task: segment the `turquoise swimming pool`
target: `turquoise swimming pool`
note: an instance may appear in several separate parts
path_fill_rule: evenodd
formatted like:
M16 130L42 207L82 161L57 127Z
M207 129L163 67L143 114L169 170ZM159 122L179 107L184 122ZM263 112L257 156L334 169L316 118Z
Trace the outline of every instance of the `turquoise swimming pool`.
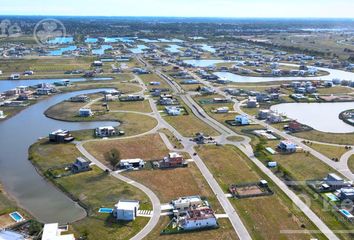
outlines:
M25 220L24 219L21 215L21 214L17 212L14 212L8 215L16 222L20 222Z
M100 208L98 212L101 213L112 213L113 211L113 209L111 208Z
M345 216L348 218L354 218L354 216L348 211L344 209L340 209L339 211Z

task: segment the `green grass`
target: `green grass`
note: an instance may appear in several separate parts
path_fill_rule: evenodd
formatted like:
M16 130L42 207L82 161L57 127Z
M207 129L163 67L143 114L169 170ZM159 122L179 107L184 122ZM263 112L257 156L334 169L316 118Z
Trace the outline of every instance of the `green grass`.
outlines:
M348 166L352 173L354 173L354 155L353 155L349 158L348 162Z
M108 175L97 167L93 167L91 171L56 179L49 179L76 200L81 202L85 207L88 213L87 217L80 221L73 223L73 231L77 237L87 235L89 239L129 239L139 231L147 223L148 219L138 218L136 221L128 223L118 222L108 215L98 213L99 207L113 207L116 202L120 199L135 199L141 201L141 209L151 209L151 204L148 198L144 193L128 184ZM49 167L72 163L80 154L73 144L48 144L43 140L31 146L30 151L30 159L42 174ZM58 156L58 152L63 153L62 157Z
M349 150L344 147L345 146L335 146L323 144L319 144L310 142L309 144L306 144L310 147L326 156L331 159L336 158L340 159L343 154Z

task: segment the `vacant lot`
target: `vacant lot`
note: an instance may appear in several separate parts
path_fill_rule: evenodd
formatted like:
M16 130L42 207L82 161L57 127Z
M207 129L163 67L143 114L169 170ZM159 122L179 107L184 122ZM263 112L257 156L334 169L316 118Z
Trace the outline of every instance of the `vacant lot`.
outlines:
M159 134L153 134L140 137L124 139L120 139L103 141L99 141L89 142L85 144L85 148L94 156L99 160L108 165L110 163L105 159L105 154L113 149L117 149L120 153L121 159L140 158L144 160L152 160L161 159L170 152L169 151L162 140Z
M142 75L138 75L138 76L145 84L148 88L150 90L154 88L163 88L170 89L170 87L166 82L166 81L158 76L159 75L153 74L144 74ZM150 85L150 82L160 82L160 85L154 86L155 85Z
M190 115L172 116L165 116L164 119L170 124L180 133L184 136L186 137L190 137L195 136L196 133L201 132L207 135L213 136L217 136L220 134L219 133L201 120L195 116L189 107L179 98L178 100L179 100L182 106L186 109L189 114Z
M115 221L110 215L97 213L100 207L113 207L116 202L120 199L135 199L141 201L143 209L150 209L151 205L146 195L139 190L107 174L94 166L91 171L70 176L57 179L50 179L57 185L58 185L68 193L77 201L79 201L86 206L88 213L88 217L73 224L74 232L77 237L87 234L89 239L129 239L134 235L147 223L148 219L144 218L138 218L135 222L125 223ZM53 145L40 142L32 146L30 150L31 161L36 165L40 172L44 173L43 170L50 166L57 166L64 163L67 164L71 163L80 153L70 144ZM58 159L52 156L57 155L59 150L66 153L64 158L58 163Z
M274 196L260 197L248 199L236 200L230 200L237 211L254 239L309 239L312 235L304 234L297 235L289 234L283 234L279 232L282 230L302 230L301 224L307 229L315 229L309 220L302 214L294 210L290 200L282 194L283 193L270 182L270 187L275 192ZM204 161L219 183L225 190L230 184L235 183L251 182L258 181L264 177L259 174L257 170L242 153L234 147L230 146L219 147L215 146L202 146L197 149L198 153Z
M337 158L340 159L340 158L344 153L348 151L349 150L344 148L346 147L334 146L324 144L310 143L311 144L306 144L310 147L321 153L331 159L333 158Z
M123 173L128 177L142 183L156 193L162 203L167 203L171 201L180 197L187 196L199 195L207 198L211 205L214 210L218 213L224 213L218 201L207 183L202 175L199 170L194 163L190 163L187 168L181 168L162 170L151 170L135 171Z
M353 155L349 158L348 162L348 166L352 173L354 173L354 155Z
M182 234L164 235L160 235L160 232L167 226L170 221L170 217L164 216L166 217L161 217L159 222L155 229L145 238L148 240L153 240L157 239L166 240L177 240L181 239L198 240L204 240L208 239L219 240L235 240L239 238L233 229L231 224L228 219L219 219L218 222L220 225L220 229L211 230L196 232Z
M148 99L143 101L125 102L117 101L107 102L110 111L133 111L137 112L148 113L152 112ZM98 101L92 105L92 108L103 111L107 108L102 106L103 102L104 101Z

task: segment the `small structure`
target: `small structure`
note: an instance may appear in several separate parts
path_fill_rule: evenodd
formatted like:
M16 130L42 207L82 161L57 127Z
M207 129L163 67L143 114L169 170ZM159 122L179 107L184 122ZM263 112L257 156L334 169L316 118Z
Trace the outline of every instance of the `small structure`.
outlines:
M99 127L95 129L95 136L98 137L108 137L116 135L117 133L114 127L112 126L102 126L104 127Z
M272 113L269 113L267 120L271 123L279 123L283 121L283 117L279 114L274 112L270 112Z
M229 107L219 107L221 108L217 108L215 112L219 114L226 113L230 112L229 111Z
M268 118L268 117L272 111L268 109L261 109L258 113L258 119L263 120L269 119Z
M342 188L339 190L338 190L336 195L337 195L339 199L343 201L345 200L349 200L354 201L354 188L352 187L345 187L347 188Z
M290 141L281 141L279 145L277 147L281 152L288 153L292 153L296 152L297 146L296 144Z
M83 108L79 109L79 116L82 117L89 117L93 116L93 113L90 108Z
M101 61L94 61L92 64L92 66L97 67L102 67L103 66L103 62Z
M63 130L59 129L49 134L49 141L59 143L69 142L74 140L74 138L69 131L65 130Z
M143 96L135 95L130 95L126 96L123 96L118 99L121 101L143 101L145 98Z
M12 73L14 74L11 74L10 79L13 80L20 80L20 76L21 78L20 74L16 73Z
M237 125L241 125L241 126L245 125L249 125L250 124L249 121L248 117L245 115L239 115L235 117L235 121Z
M120 200L115 206L114 210L113 211L113 215L117 220L124 221L134 221L137 216L137 213L139 209L140 205L139 201L131 200Z
M75 96L70 98L70 101L73 102L89 102L90 100L90 98L86 95L78 95L80 96Z
M90 165L90 161L87 160L81 157L78 157L74 163L72 165L71 169L73 173L77 173L91 170Z
M125 160L120 160L119 165L121 169L125 169L129 170L134 169L139 169L144 168L145 162L141 159L123 159Z
M50 224L45 224L43 229L42 238L40 239L45 240L75 240L75 238L73 234L71 234L61 235L62 232L67 230L63 230L59 228L59 224L57 223L52 223Z

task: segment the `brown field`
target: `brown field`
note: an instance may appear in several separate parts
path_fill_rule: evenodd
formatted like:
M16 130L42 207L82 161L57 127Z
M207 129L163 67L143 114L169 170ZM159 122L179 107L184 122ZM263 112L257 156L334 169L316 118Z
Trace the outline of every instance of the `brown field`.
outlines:
M162 140L159 134L153 134L135 138L122 139L102 141L89 142L84 145L87 150L95 157L102 162L109 165L105 158L105 153L106 153L113 149L118 149L121 155L121 159L140 158L146 160L152 160L161 159L170 152L169 151Z
M125 102L115 101L109 102L107 103L110 110L111 111L131 111L147 113L153 112L151 108L148 100L143 100L145 101ZM98 101L92 105L92 108L94 108L101 111L105 110L106 108L102 106L103 101Z
M263 193L263 192L259 187L254 185L255 186L244 187L240 187L236 188L237 193L242 196L242 195L246 195L259 194Z

